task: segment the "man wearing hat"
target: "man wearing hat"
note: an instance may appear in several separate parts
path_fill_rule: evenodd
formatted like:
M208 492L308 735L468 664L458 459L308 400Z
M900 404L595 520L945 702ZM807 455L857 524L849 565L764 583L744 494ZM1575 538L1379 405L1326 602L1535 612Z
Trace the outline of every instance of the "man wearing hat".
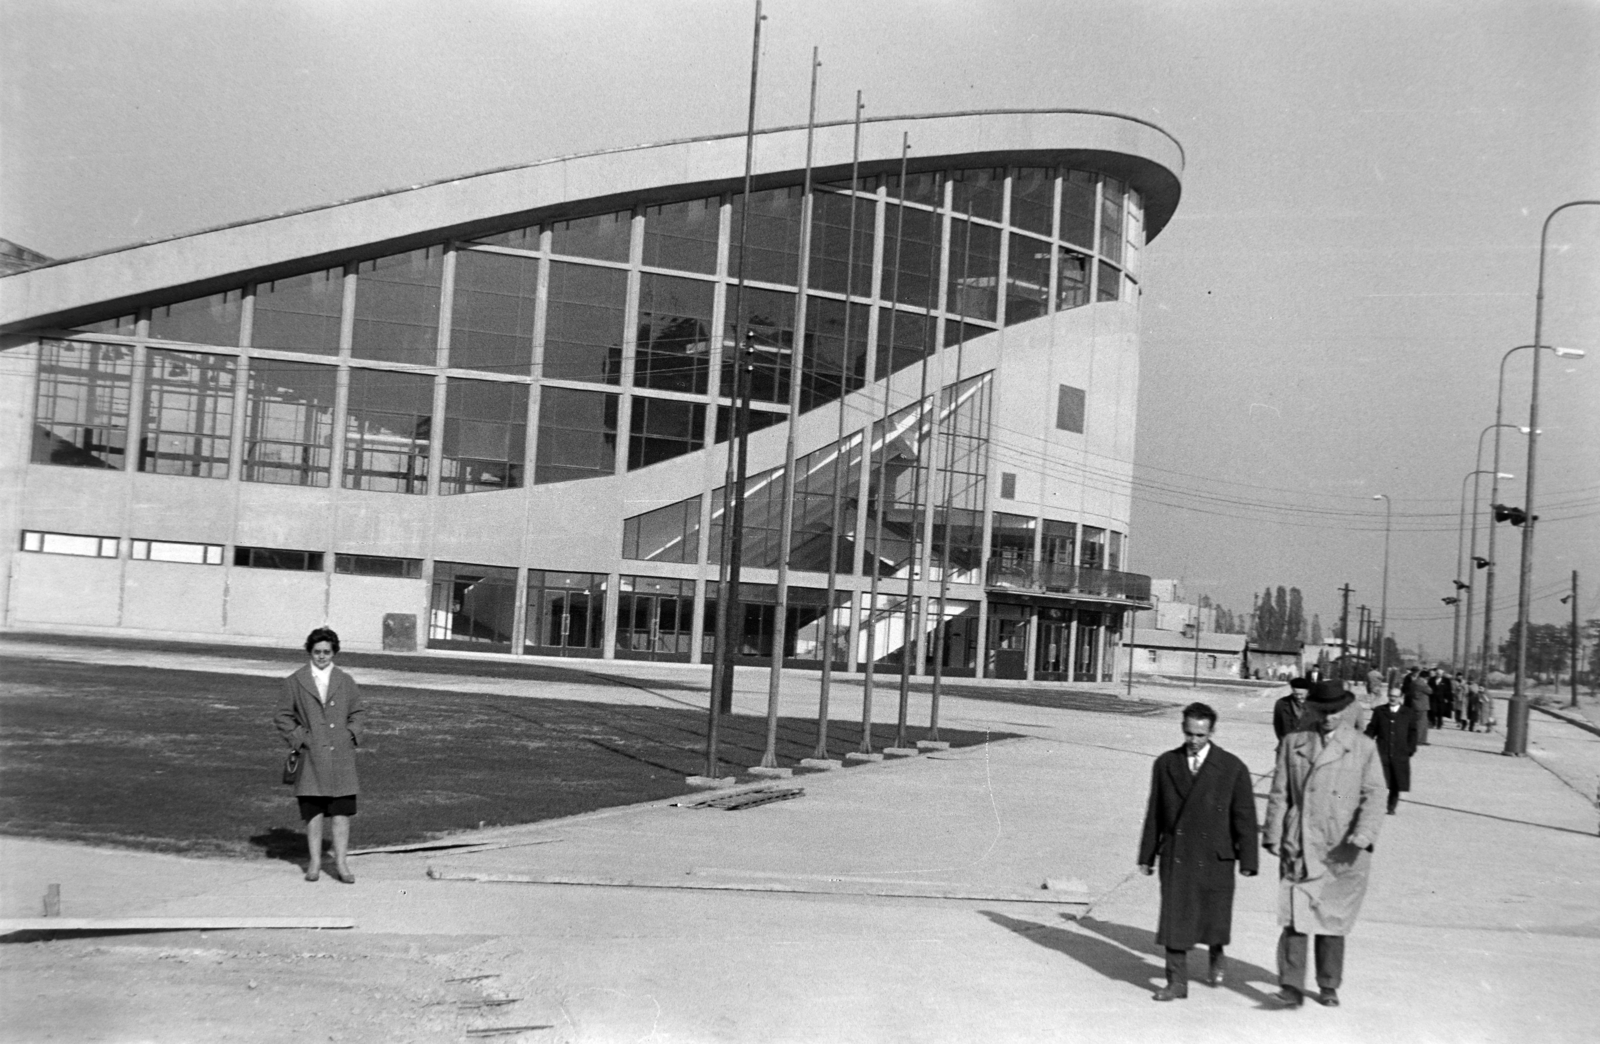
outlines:
M1353 728L1355 698L1336 681L1320 681L1306 695L1308 725L1286 736L1279 746L1263 836L1263 847L1280 859L1279 919L1283 929L1278 946L1279 1003L1296 1009L1304 1003L1308 936L1315 936L1317 1000L1327 1006L1338 1006L1346 937L1353 928L1365 893L1374 847L1384 815L1380 799L1385 784L1376 744Z
M1291 692L1275 702L1273 714L1273 724L1275 732L1280 745L1285 735L1297 728L1305 709L1305 695L1313 683L1305 677L1297 677L1290 680Z

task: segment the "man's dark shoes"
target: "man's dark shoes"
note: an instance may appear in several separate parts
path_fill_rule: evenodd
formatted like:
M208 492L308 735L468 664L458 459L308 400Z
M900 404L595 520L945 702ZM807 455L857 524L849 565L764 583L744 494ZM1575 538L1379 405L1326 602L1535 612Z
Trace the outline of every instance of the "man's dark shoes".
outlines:
M1272 995L1270 999L1276 1002L1279 1007L1286 1009L1296 1009L1302 1007L1304 1002L1304 995L1298 990L1292 987L1284 986L1277 993Z
M1316 999L1322 1005L1326 1007L1336 1007L1340 1005L1340 1001L1338 997L1336 989L1331 987L1322 987Z
M1221 960L1212 960L1205 981L1210 987L1218 987L1223 985L1225 978L1225 962Z
M1156 1001L1168 1001L1186 999L1188 995L1187 986L1177 986L1169 984L1154 992L1152 999Z

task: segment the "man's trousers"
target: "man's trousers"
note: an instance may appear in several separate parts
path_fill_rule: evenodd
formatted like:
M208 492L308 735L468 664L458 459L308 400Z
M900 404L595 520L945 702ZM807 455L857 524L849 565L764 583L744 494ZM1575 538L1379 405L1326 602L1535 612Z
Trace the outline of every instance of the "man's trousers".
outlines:
M1307 934L1285 927L1281 934L1278 949L1278 964L1279 984L1305 992L1307 961ZM1316 967L1316 979L1319 987L1337 989L1341 985L1345 950L1345 936L1315 935L1314 947Z

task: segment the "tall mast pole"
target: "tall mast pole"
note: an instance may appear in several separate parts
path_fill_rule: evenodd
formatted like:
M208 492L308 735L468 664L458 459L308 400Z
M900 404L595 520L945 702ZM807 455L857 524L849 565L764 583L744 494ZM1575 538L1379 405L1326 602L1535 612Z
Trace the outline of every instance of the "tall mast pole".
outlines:
M920 539L925 519L922 510L922 481L924 449L930 446L931 434L937 427L936 402L931 413L928 403L929 360L935 349L935 312L937 307L941 272L940 258L943 236L943 184L940 184L940 200L932 219L940 232L930 237L927 312L924 330L913 442L916 454L912 472L912 498L908 536L906 590L903 611L904 620L900 676L896 747L906 750L909 703L909 681L914 651L913 630L921 631L915 626L916 584L923 550ZM923 435L925 415L928 419L929 437Z
M805 361L804 352L812 218L812 168L819 62L818 47L813 47L810 98L807 128L805 169L801 205L796 307L789 368L789 407L782 486L777 594L772 659L769 674L766 742L760 767L777 768L776 745L782 671L787 635L789 560L792 550L796 452L796 430L801 410L801 390Z
M954 467L957 411L961 404L961 384L963 376L965 329L965 312L962 308L957 314L958 332L955 381L951 384L951 401L947 412L944 514L944 538L941 551L940 574L935 641L934 672L931 695L928 741L940 742L938 718L943 676L944 647L947 630L947 606L955 492ZM962 287L967 286L970 274L970 233L973 210L969 199L967 235L963 248ZM937 436L939 414L935 413L935 432Z
M830 535L829 565L823 635L824 653L820 686L817 735L813 759L829 760L827 742L830 691L836 640L836 603L838 585L838 564L845 483L850 472L844 461L849 448L845 444L847 428L847 397L849 393L849 359L850 355L857 227L861 117L863 108L862 91L856 91L854 117L854 136L849 203L843 335L839 368L839 396L837 449L834 462L833 496Z
M749 384L745 372L749 363L744 357L748 339L743 308L744 274L753 165L753 149L759 74L760 40L762 0L756 0L753 36L743 189L739 239L739 271L733 311L736 323L734 382L735 421L730 436L723 502L723 528L719 566L717 628L711 696L709 703L706 777L718 779L719 714L731 713L734 658L738 638L731 633L733 623L739 618L737 610L742 552L744 474L747 462Z
M889 325L886 348L888 352L883 383L883 403L876 483L876 502L868 610L866 614L866 659L863 682L863 709L862 732L858 753L871 754L872 711L876 650L876 615L880 581L886 474L891 412L890 386L893 374L894 344L903 237L909 133L904 133L899 178L899 196L894 255L894 270L891 282ZM867 451L872 452L870 437Z

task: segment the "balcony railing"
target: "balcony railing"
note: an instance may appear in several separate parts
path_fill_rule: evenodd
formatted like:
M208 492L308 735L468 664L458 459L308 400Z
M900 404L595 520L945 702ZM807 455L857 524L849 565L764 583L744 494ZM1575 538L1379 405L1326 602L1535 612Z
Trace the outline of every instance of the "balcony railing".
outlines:
M1146 604L1150 602L1151 578L1145 575L1097 568L992 556L987 562L986 585L990 590L1011 590L1030 593L1074 595L1093 598Z

